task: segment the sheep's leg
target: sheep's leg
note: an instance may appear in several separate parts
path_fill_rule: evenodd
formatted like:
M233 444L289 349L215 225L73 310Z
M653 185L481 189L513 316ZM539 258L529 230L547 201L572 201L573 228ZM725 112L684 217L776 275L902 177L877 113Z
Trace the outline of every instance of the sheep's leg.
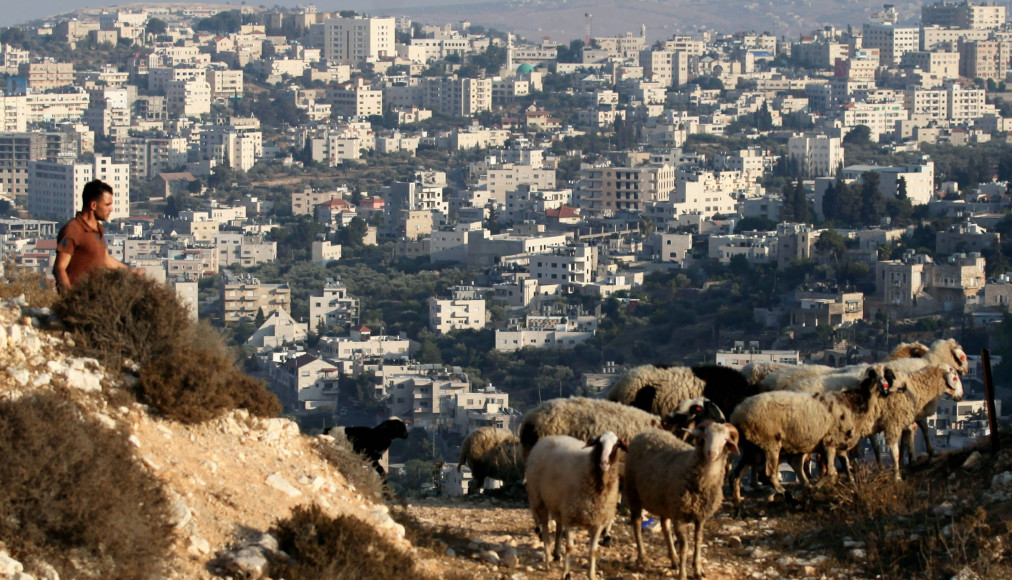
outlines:
M694 538L694 574L697 579L702 579L703 577L701 558L701 547L703 528L703 521L695 521Z
M548 571L551 567L551 563L553 560L550 549L551 543L549 538L551 533L546 513L540 517L535 511L535 516L536 526L540 526L540 535L543 545L545 560L545 570Z
M593 529L590 540L589 560L589 576L590 580L596 580L596 562L598 543L602 533L603 528L602 526L598 526Z
M926 417L918 417L915 421L923 436L927 452L930 457L935 457L937 454L932 442L932 438L929 431Z
M643 513L637 497L632 494L630 482L626 482L626 503L629 508L633 534L637 548L637 561L642 566L645 562L645 555L642 537L642 531Z
M900 457L902 462L904 453L906 454L908 463L912 464L917 459L914 441L914 435L912 429L908 427L903 429L900 441Z
M668 518L660 518L662 528L664 532L667 545L669 558L671 562L671 567L675 569L678 565L678 561L676 556L672 532L672 526L675 524Z
M570 558L573 547L572 534L573 536L572 526L566 526L564 531L565 539L565 550L564 563L563 578L567 579L570 578ZM558 533L557 537L561 537L563 533L560 525L560 530Z
M801 455L794 455L790 456L789 463L794 470L799 480L803 485L805 487L810 487L811 483L808 476L807 469L808 462L810 459L810 454L803 454Z
M740 508L742 499L741 492L741 481L748 462L747 456L743 453L738 463L735 467L731 474L732 496L735 507Z
M679 575L681 580L687 580L687 536L685 526L682 522L676 523L672 522L676 534L678 538L679 546L679 554L680 558L679 567Z
M556 519L556 527L555 546L554 551L555 555L555 559L561 559L563 556L563 548L562 544L564 537L564 529L560 521Z
M826 475L825 479L820 481L820 485L824 481L831 483L835 482L837 478L836 457L837 450L834 448L830 448L823 451L826 465Z
M785 491L780 481L779 472L779 446L773 446L764 450L766 461L766 474L774 488L779 494L784 494Z
M886 442L889 448L891 458L893 462L892 470L893 469L894 480L899 481L901 480L900 467L900 445L901 433L887 432L886 435Z
M844 470L847 474L848 480L851 484L855 482L854 475L849 458L849 451L841 451L840 456L843 466Z
M880 433L876 433L869 436L873 453L876 461L877 466L882 467L881 443L882 445L883 435Z

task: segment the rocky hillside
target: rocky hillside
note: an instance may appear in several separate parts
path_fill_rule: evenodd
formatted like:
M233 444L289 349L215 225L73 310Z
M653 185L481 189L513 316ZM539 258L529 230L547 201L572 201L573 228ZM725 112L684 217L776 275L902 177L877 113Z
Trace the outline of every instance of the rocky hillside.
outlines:
M0 373L0 403L16 402L39 392L56 393L110 430L123 433L142 468L155 477L168 498L171 547L165 578L266 577L267 558L280 558L275 537L269 533L298 506L317 505L329 516L349 515L366 523L414 563L414 577L451 578L555 578L561 571L545 572L529 512L522 501L486 497L377 502L357 490L320 452L334 445L330 437L305 437L286 419L258 419L241 410L192 426L158 418L124 393L136 379L129 373L112 372L75 353L73 343L63 333L44 330L15 302L0 304L0 359L7 361ZM997 578L1012 577L1012 547L1009 523L1012 519L1012 440L1005 438L1005 450L995 457L983 449L951 454L913 467L905 482L897 484L871 471L859 472L857 485L836 485L769 504L755 496L736 512L728 501L707 530L704 554L708 578ZM605 578L651 578L671 576L660 532L647 533L649 567L638 566L624 514L616 520L614 544L601 550L599 566ZM38 560L20 562L12 538L0 538L0 578L59 578L56 568ZM573 566L580 575L586 571L586 535L578 535ZM0 469L14 469L4 459L0 448Z

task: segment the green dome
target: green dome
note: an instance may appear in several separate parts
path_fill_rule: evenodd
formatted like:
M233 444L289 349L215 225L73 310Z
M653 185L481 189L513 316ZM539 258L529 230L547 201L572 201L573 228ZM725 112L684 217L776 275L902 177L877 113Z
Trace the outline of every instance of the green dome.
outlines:
M533 66L527 63L522 63L524 64L519 65L516 72L519 74L524 74L532 72L536 69Z

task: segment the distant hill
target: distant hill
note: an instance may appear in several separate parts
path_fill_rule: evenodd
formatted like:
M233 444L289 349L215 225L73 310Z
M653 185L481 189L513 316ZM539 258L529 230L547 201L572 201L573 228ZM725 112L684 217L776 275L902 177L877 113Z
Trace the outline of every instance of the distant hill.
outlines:
M591 35L596 36L611 36L629 33L638 34L642 25L646 25L649 41L667 38L674 34L705 30L724 32L747 31L768 32L791 39L828 25L844 28L848 25L859 26L873 13L882 9L882 3L874 0L785 0L781 1L685 0L652 1L634 0L620 2L596 0L515 0L511 2L473 2L425 8L401 7L385 7L381 1L376 11L392 14L404 14L420 21L433 23L458 21L466 19L475 24L516 32L534 41L546 36L561 41L584 37L586 33L586 14L591 13ZM919 23L921 2L894 3L904 22Z

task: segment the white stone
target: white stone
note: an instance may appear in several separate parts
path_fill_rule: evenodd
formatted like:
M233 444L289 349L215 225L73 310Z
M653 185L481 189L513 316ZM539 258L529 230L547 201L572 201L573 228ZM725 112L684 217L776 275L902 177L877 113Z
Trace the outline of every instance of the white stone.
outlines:
M232 568L240 577L247 578L262 578L266 570L268 563L261 550L255 547L246 547L235 553L232 557Z
M66 364L60 361L51 360L46 363L47 370L54 375L62 376L66 376L67 372L68 372L70 367Z
M482 550L479 555L482 560L494 566L498 566L500 562L500 559L497 553L491 550Z
M274 473L267 477L266 482L269 486L282 492L291 497L297 497L302 495L302 493L290 483L279 473Z
M28 370L22 367L10 367L7 372L16 383L22 387L27 386L30 380L30 374Z
M96 392L101 391L101 377L94 373L73 368L67 373L67 380L68 386L88 392Z
M182 501L176 501L170 507L170 512L169 523L173 525L176 529L182 528L192 520L192 513L186 504Z
M5 550L0 553L0 576L14 575L23 571L23 565L18 561L11 558Z
M15 324L8 327L7 333L8 339L8 345L13 346L20 344L23 336L22 326Z
M97 421L105 427L109 429L113 430L117 428L117 424L115 420L108 416L103 413L96 412L92 415Z
M139 439L136 435L131 435L128 437L128 441L136 447L140 448L141 444L141 443Z
M49 373L39 373L32 381L32 385L35 387L41 387L50 384L52 377Z
M8 333L6 328L0 326L0 349L5 349L8 345Z
M1012 471L1007 471L996 475L992 478L991 489L997 489L1002 488L1008 486L1012 483Z
M517 550L512 547L505 549L502 555L501 560L502 565L507 566L505 567L513 568L517 566L519 562Z

